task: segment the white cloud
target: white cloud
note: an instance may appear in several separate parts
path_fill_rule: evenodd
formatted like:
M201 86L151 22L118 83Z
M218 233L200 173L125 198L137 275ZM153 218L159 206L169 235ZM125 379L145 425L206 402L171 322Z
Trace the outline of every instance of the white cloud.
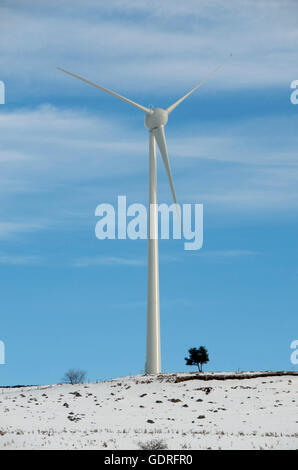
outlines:
M86 257L80 258L74 261L73 264L74 267L111 266L122 266L141 267L146 266L146 261L141 259L133 258L116 257L110 256L103 256L101 257Z
M114 266L118 267L122 266L133 267L142 267L147 266L147 259L139 258L129 257L131 258L108 256L102 256L100 257L84 257L76 259L72 264L73 267L81 268L101 266ZM194 255L205 258L219 260L238 258L252 256L256 256L262 254L261 252L251 250L240 249L236 250L215 250L209 251L201 250ZM161 262L185 262L185 258L167 255L161 255Z
M5 222L1 222L0 220L0 239L8 239L12 238L16 236L20 236L25 233L38 231L44 229L45 229L45 225L32 223L27 223Z
M215 93L226 87L246 90L255 87L282 86L286 89L296 74L297 50L296 5L289 1L199 1L154 0L149 3L143 0L103 2L88 0L83 4L75 0L40 2L12 0L0 6L2 53L0 59L1 72L7 83L7 100L28 101L33 97L46 96L49 101L73 94L82 106L82 96L91 97L99 103L107 98L100 92L57 71L55 67L60 65L87 76L142 102L141 95L146 92L154 99L161 94L166 105L204 76L232 50L234 57L200 93ZM17 200L21 210L39 211L36 194L56 221L63 214L90 213L105 195L117 195L127 187L138 201L147 199L147 137L142 125L143 113L135 118L103 114L100 110L95 114L82 110L58 109L48 105L35 109L7 112L2 107L0 115L1 139L0 159L1 165L0 188L2 209L10 216ZM297 207L297 152L298 142L294 119L279 115L275 118L241 119L239 124L203 124L201 114L196 122L193 118L191 130L167 126L169 153L171 157L176 188L180 201L202 201L218 208L271 210ZM169 198L168 186L162 169L159 175L159 199ZM32 194L32 200L26 205L20 198ZM128 179L137 175L132 186ZM73 207L65 200L73 198ZM62 192L65 199L57 201ZM20 93L19 98L10 93Z
M108 267L119 267L123 266L128 267L147 267L147 260L142 258L107 256L106 255L99 257L82 257L74 260L71 265L77 268L83 268L103 266ZM197 253L198 256L209 259L220 260L237 258L251 256L256 256L261 254L260 252L248 250L215 250L211 251L201 251ZM22 266L31 265L39 265L45 261L41 256L36 256L3 254L0 253L0 265ZM173 256L160 255L162 262L182 262L184 258Z
M201 174L197 180L191 176L187 185L187 190L184 194L186 200L203 202L208 209L212 208L223 214L232 211L241 213L247 216L251 213L259 213L274 212L276 215L281 213L289 215L298 209L298 193L297 189L298 173L298 167L288 168L265 168L253 167L251 168L235 166L228 168L218 168L214 170L213 175L209 174L209 179L205 179Z
M42 258L35 256L30 256L10 255L1 255L0 253L0 265L2 264L7 265L20 266L31 265L40 264L42 260Z
M2 73L7 81L8 100L11 84L17 84L19 89L28 96L51 94L56 97L61 94L78 93L96 96L96 90L83 85L55 70L55 66L60 65L117 89L137 96L141 92L149 92L153 99L161 94L168 100L167 94L176 97L205 76L232 51L234 55L232 61L213 78L213 83L201 89L205 93L223 88L245 89L249 87L288 86L288 82L296 78L297 46L298 33L295 20L298 8L294 2L272 0L268 2L259 1L241 2L234 0L225 3L218 1L197 1L155 0L149 4L143 1L117 1L112 3L88 1L83 5L78 2L50 2L39 2L39 8L27 1L25 6L20 2L11 2L10 7L1 7L1 39L2 51L0 62Z
M119 117L105 117L88 113L55 108L51 106L44 106L38 109L3 112L0 116L0 125L3 132L0 153L1 168L0 189L3 210L7 207L10 211L6 217L10 220L12 213L18 216L12 196L20 198L32 193L30 208L36 211L38 200L44 200L47 214L35 214L35 218L56 220L67 215L67 219L74 214L93 214L97 204L123 193L135 198L132 202L145 202L147 197L147 134L141 122L137 129L135 123ZM293 132L294 122L281 116L280 118L252 119L242 120L241 124L219 124L215 127L193 120L191 129L183 129L177 138L177 130L169 123L167 130L169 154L171 159L176 188L180 202L204 202L216 207L240 210L258 209L262 210L298 207L298 176L297 153L298 140ZM170 194L162 165L159 159L159 201L170 200ZM72 204L65 200L65 196L72 198Z
M261 254L261 253L257 251L238 249L240 250L220 250L206 251L202 251L198 252L198 256L217 259L226 259L243 257L252 256L256 256Z

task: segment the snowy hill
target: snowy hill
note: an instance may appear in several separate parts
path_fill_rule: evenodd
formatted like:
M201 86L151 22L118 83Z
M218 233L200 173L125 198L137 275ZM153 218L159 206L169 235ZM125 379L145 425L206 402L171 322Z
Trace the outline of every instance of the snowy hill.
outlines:
M140 449L140 443L146 443L153 439L162 439L169 449L298 449L298 376L289 375L248 378L217 380L209 376L207 381L196 379L194 374L164 374L157 377L140 375L120 378L104 382L75 385L57 385L16 388L0 388L0 449Z

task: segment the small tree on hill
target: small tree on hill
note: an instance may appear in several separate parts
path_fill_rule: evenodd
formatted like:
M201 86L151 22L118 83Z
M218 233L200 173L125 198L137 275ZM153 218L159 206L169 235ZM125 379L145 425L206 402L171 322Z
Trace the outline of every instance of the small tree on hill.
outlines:
M196 365L201 373L203 371L202 366L208 362L209 362L209 357L207 349L203 346L200 346L199 349L195 348L191 348L188 350L189 354L189 355L188 359L187 357L185 358L186 362L186 365Z
M86 379L86 371L85 371L78 369L69 369L65 374L63 378L63 381L64 383L75 384L83 383Z

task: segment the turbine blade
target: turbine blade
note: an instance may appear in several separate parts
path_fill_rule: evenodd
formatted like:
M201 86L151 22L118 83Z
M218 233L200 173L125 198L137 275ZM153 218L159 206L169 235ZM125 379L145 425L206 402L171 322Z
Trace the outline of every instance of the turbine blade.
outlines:
M192 89L185 95L174 103L168 107L166 109L167 112L170 113L183 101L195 91L210 79L225 63L229 60L232 55L232 54L229 56L215 69L202 81L200 82Z
M92 82L78 75L59 67L57 67L57 69L69 75L79 79L101 90L122 100L123 101L128 103L147 113L151 113L152 112L150 109L143 106L127 98L126 98L119 94L106 88L102 87L102 86Z
M177 202L171 171L168 155L164 130L164 126L162 126L152 130L153 133L160 151L167 174L173 199L175 204L176 204L176 208L180 223L181 225L181 218L179 208Z

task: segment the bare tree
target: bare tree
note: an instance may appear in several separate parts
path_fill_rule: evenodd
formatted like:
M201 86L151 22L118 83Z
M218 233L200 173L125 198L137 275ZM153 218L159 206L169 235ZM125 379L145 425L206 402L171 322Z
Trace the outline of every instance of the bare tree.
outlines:
M80 370L81 369L76 369L70 368L65 374L62 380L63 380L64 383L75 384L83 383L86 379L86 371Z

